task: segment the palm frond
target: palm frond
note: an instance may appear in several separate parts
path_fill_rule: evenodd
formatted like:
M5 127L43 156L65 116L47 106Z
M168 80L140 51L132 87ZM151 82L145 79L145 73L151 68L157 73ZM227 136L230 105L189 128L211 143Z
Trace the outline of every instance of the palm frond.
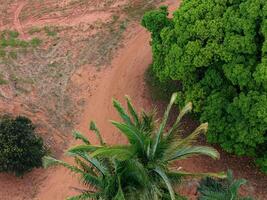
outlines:
M167 187L170 194L171 200L175 200L175 194L170 181L167 176L165 172L163 172L165 171L159 168L155 168L154 170L163 180Z
M90 156L85 152L68 152L68 155L76 157L77 156L82 158L90 164L94 166L99 172L101 172L102 175L106 175L108 172L107 168L104 166L103 166L101 162L100 162L95 158L93 158Z
M141 148L144 148L144 136L142 132L135 127L128 124L125 124L114 121L112 121L110 122L122 132L128 139L131 144L139 144Z
M102 137L98 128L97 127L96 123L93 121L91 121L90 124L89 129L95 133L101 145L105 145L105 143Z
M178 170L180 171L177 171L178 174L182 176L197 177L212 177L217 178L224 179L228 176L224 173L226 172L212 173L194 173ZM175 173L174 171L173 173Z
M90 152L90 153L95 151L100 148L101 148L101 146L91 145L78 145L74 147L73 147L69 149L68 149L67 153L74 154L72 153L79 152Z
M74 139L78 140L82 140L85 144L90 145L90 141L84 136L79 132L78 131L74 131L73 134Z
M119 102L115 99L113 99L113 105L115 109L116 109L120 116L126 124L130 125L134 125L133 124L130 117L128 115L125 110L121 105L120 102Z
M219 159L220 155L218 151L215 149L211 147L201 146L188 146L180 148L179 148L173 152L169 153L169 155L165 155L165 161L172 161L174 160L188 158L197 155L205 155L210 157L214 159Z
M189 112L191 112L192 108L192 102L190 102L185 105L187 106L184 106L184 107L180 112L175 122L172 127L167 134L167 137L169 137L173 134L174 134L178 127L180 122L184 115L188 113Z
M45 168L52 166L60 165L63 166L68 169L72 172L76 173L81 175L82 180L88 184L95 185L93 186L98 186L100 184L100 180L96 177L85 172L81 169L75 166L69 164L63 161L59 160L56 159L48 156L45 156L43 159L43 164Z
M127 102L128 110L131 115L133 120L134 120L135 124L135 126L140 127L140 123L138 115L135 109L132 104L130 97L127 96L125 97Z
M183 146L187 146L192 144L200 134L205 134L207 131L208 127L208 123L203 123L197 127L190 135L185 138L182 139L178 141L174 141L175 148L181 147Z
M102 147L98 149L91 154L92 157L100 156L101 157L107 157L105 158L111 157L113 158L121 161L130 159L135 153L135 151L131 146L125 145L121 146L105 147Z
M75 161L80 168L86 173L92 174L93 176L97 176L97 175L94 170L92 165L89 165L79 158L77 157L75 157Z
M156 121L154 117L155 117L155 111L150 112L148 113L143 111L141 115L142 120L140 128L146 135L151 136L151 134L154 130L155 126L155 121Z
M55 159L55 158L49 156L45 156L44 158L43 156L43 164L44 168L47 168L53 166L58 166L60 165L65 167L71 171L76 173L83 174L85 173L80 169L77 167L71 165L63 161Z
M164 130L166 126L170 111L172 106L176 100L178 95L177 93L174 93L171 98L169 105L168 105L166 110L164 114L162 123L161 123L159 128L156 134L155 140L153 144L152 152L152 156L153 158L155 154L159 143L162 136Z

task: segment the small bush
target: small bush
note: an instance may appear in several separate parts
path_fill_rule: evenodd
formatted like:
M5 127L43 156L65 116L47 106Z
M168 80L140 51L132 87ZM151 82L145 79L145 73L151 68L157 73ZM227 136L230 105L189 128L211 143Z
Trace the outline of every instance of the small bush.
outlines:
M20 117L13 118L9 116L3 116L0 120L0 172L4 172L13 173L18 176L22 175L27 172L36 167L42 167L42 158L45 154L45 150L42 139L35 135L35 128L31 121L28 118L19 116Z
M239 190L242 185L246 184L246 180L242 179L235 180L233 176L232 171L228 170L227 179L221 179L219 180L209 177L202 179L198 188L199 195L198 200L249 200L253 200L253 198L249 197L241 197L238 193Z

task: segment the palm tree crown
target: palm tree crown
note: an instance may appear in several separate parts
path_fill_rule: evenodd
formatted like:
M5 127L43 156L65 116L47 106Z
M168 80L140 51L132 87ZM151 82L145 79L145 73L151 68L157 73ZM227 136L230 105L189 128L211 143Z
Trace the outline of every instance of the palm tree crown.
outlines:
M76 158L77 167L68 164L49 157L45 158L45 162L47 166L53 164L60 164L81 175L84 183L93 186L94 191L85 191L80 195L73 199L103 199L107 200L126 199L169 199L173 200L181 198L174 192L173 187L183 176L192 176L196 175L205 176L225 177L224 173L208 173L194 174L180 170L174 170L169 166L175 161L197 155L205 155L215 159L219 159L219 153L212 147L193 145L196 138L202 133L206 133L208 127L207 123L202 124L194 131L185 138L181 137L178 130L182 117L192 109L192 104L188 103L180 112L171 128L167 130L167 122L171 108L177 97L177 93L173 94L165 112L161 123L157 127L155 117L155 113L147 113L143 111L140 115L136 111L128 97L126 97L128 111L127 112L117 100L113 100L113 104L123 122L110 121L128 140L128 144L111 146L106 144L101 135L95 123L91 121L90 128L98 137L100 145L92 145L88 139L78 132L73 133L75 138L83 141L84 145L79 145L68 150L68 153Z

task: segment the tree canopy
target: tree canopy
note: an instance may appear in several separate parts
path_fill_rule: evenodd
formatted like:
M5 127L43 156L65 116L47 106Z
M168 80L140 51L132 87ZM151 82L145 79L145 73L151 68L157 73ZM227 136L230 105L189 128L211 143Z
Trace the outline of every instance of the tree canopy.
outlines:
M201 121L209 121L208 142L219 143L226 151L240 155L247 155L256 157L263 170L267 170L266 150L267 140L267 41L267 5L266 0L184 0L181 6L174 14L173 18L168 18L168 13L166 7L146 13L141 24L152 33L152 40L153 62L152 71L158 78L160 82L172 80L180 81L182 85L179 92L179 104L183 105L187 102L192 101L194 105L194 111Z

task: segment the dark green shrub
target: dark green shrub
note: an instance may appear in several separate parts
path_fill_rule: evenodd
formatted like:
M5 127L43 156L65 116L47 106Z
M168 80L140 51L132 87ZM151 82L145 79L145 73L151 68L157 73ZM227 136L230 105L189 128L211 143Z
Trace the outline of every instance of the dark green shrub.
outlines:
M27 172L36 167L42 166L42 158L45 154L45 150L42 139L36 136L34 131L35 127L29 119L24 117L17 117L14 119L8 116L5 116L0 119L0 172L4 172L13 173L19 176Z
M265 0L227 0L223 1L213 0L184 0L180 8L174 14L173 20L167 18L168 12L164 8L146 13L142 21L142 25L152 32L153 72L160 81L181 81L180 96L182 104L191 100L194 105L194 111L199 117L202 122L209 121L208 142L219 143L226 151L240 155L247 155L259 158L259 164L266 168L266 163L261 158L267 152L262 152L261 146L267 145L267 39L267 4Z
M209 177L206 178L201 180L198 190L199 195L198 200L253 200L252 198L248 197L240 197L238 193L239 190L242 185L246 184L246 180L242 179L234 180L233 176L232 171L228 171L227 175L227 179L216 179Z

